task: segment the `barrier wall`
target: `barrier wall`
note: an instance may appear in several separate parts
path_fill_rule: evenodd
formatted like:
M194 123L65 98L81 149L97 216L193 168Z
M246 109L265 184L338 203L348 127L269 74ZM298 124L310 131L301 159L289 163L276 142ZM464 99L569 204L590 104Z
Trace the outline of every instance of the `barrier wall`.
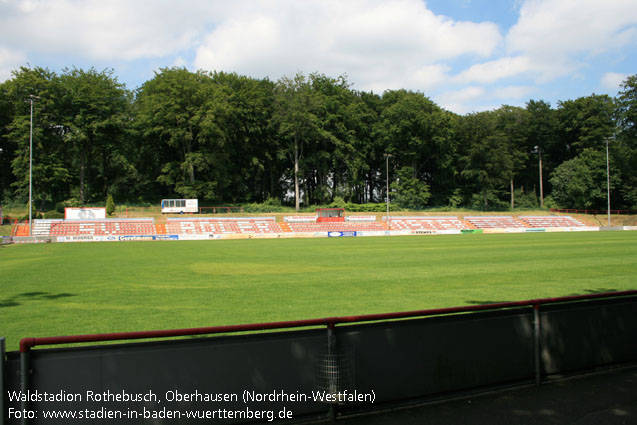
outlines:
M183 330L183 335L303 326L322 326L314 329L76 348L30 349L36 343L56 343L125 338L120 335L33 339L21 341L21 353L7 353L4 394L16 395L21 389L41 397L21 402L11 397L5 410L33 412L39 416L27 422L34 424L68 423L68 419L56 421L43 419L44 412L58 411L113 412L156 415L149 418L128 416L124 423L176 423L165 415L183 415L188 411L215 412L219 409L244 413L223 423L253 422L255 412L265 412L301 420L363 412L513 384L530 383L548 376L637 361L637 290L617 293L401 313L244 326ZM140 333L133 337L170 336L172 331L159 331L159 335ZM262 401L244 400L246 394L261 394ZM178 423L201 423L201 419L190 419L180 416ZM107 418L94 418L93 423L120 423ZM41 398L45 392L61 399L49 401ZM108 400L89 399L89 394L100 395ZM385 318L403 319L370 323ZM339 403L325 402L330 395ZM21 374L27 370L29 374L24 382ZM16 418L7 423L21 423Z

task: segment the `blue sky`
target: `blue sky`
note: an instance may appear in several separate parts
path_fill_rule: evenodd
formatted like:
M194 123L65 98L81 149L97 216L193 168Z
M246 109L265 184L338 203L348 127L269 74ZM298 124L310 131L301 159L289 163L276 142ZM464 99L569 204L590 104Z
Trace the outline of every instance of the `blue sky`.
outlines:
M441 106L460 114L497 108L503 104L522 106L530 99L545 100L555 106L558 101L596 94L616 95L622 79L637 72L637 2L633 0L189 0L21 0L0 0L0 82L10 78L12 70L26 65L47 67L58 72L67 67L109 69L130 89L137 88L161 67L182 66L194 71L198 69L225 71L274 80L300 72L318 72L335 77L345 73L354 89L380 93L388 89L404 88L423 92Z

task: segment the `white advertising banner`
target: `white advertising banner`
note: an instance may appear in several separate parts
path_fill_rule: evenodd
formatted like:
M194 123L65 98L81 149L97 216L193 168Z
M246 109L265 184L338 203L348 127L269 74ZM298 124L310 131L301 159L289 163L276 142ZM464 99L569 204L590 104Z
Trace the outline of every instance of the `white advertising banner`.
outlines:
M106 219L106 208L65 208L65 219L70 220L87 220Z

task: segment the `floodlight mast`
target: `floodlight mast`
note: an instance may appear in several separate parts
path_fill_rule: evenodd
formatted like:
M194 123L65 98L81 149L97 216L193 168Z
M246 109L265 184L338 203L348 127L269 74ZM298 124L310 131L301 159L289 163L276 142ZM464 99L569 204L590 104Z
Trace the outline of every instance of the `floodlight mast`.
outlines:
M606 144L607 170L607 217L608 227L612 226L611 225L611 215L610 210L611 206L610 201L610 182L609 159L609 142L610 138L606 136L605 140Z
M393 156L392 154L385 153L384 155L386 159L386 220L387 228L388 232L390 230L389 211L389 162L389 158Z
M32 169L33 133L33 105L35 100L39 100L40 97L34 95L29 95L29 99L25 100L30 103L30 125L29 148L29 236L32 236Z
M540 200L540 208L544 208L543 199L543 179L542 172L543 174L542 167L542 151L540 146L534 146L535 152L539 154L539 178Z

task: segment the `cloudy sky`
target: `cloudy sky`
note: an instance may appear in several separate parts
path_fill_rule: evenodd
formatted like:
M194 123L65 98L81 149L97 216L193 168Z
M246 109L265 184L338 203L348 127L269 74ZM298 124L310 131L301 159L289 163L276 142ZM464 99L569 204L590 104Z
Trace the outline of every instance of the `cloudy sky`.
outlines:
M334 77L344 74L355 89L380 93L388 89L404 88L423 92L441 106L460 114L496 108L503 104L522 106L530 99L545 100L556 106L557 101L597 94L617 95L619 83L628 75L637 74L637 0L231 0L0 0L0 82L11 77L11 71L25 65L42 66L58 72L65 67L113 69L119 80L133 90L152 77L158 68L174 66L231 72L275 80L287 74L319 72Z

